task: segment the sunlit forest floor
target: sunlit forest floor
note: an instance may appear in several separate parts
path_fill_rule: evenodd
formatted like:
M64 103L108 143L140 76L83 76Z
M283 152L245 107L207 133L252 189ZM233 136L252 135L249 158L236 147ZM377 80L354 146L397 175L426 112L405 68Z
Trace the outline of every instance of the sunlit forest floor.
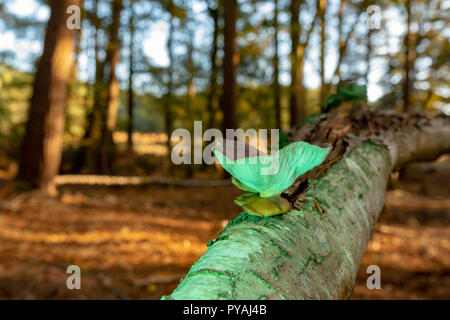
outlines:
M133 187L61 186L59 199L44 198L35 193L10 196L9 184L5 183L0 188L0 197L4 199L0 208L0 299L157 299L173 290L192 264L205 252L207 241L216 237L227 221L237 215L238 209L233 202L239 191L232 187L216 187L170 188L159 186ZM442 299L450 297L450 159L445 157L436 163L415 165L406 170L402 180L392 179L392 190L388 191L386 204L359 271L353 299ZM82 270L82 290L68 290L66 286L66 267L76 263ZM381 269L381 290L366 289L367 265L378 264Z

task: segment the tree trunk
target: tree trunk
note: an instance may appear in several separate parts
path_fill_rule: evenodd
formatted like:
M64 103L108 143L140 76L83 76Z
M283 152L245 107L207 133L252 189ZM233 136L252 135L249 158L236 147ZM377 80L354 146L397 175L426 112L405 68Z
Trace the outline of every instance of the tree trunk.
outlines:
M367 33L367 37L366 42L367 40L366 51L366 66L365 79L365 83L368 93L369 91L369 78L371 67L371 57L373 49L372 48L372 43L373 29L369 28L368 27ZM367 3L366 2L368 8L369 5L367 1Z
M292 0L291 5L291 47L292 45L291 54L291 75L290 98L290 123L291 127L295 127L299 125L303 116L306 103L306 90L304 86L303 77L305 57L310 38L320 11L316 9L316 13L310 27L306 33L305 40L300 43L299 39L302 29L298 22L300 6L300 1ZM294 53L292 48L296 48Z
M187 109L189 114L195 115L195 109L194 111L195 105L196 92L195 81L195 66L193 58L194 52L195 51L194 44L194 32L192 31L189 36L187 52L187 67L189 75L188 79L187 88Z
M167 137L167 141L166 146L167 146L168 154L169 159L171 154L171 141L170 139L172 131L172 101L173 79L173 67L174 62L173 53L174 22L173 12L174 8L173 0L169 0L168 9L170 15L169 31L166 46L169 58L168 75L167 92L164 98L165 129ZM169 161L167 169L170 171L172 167Z
M320 76L321 80L320 97L320 105L323 106L327 95L327 85L325 81L325 58L326 32L325 34L326 28L326 22L325 18L328 2L327 0L318 0L318 9L320 13L319 17L320 19Z
M411 46L411 32L410 28L411 22L411 0L406 0L407 24L407 32L405 38L405 61L404 72L403 93L403 97L404 109L406 112L410 112L410 81L409 76L410 78L411 59L412 53L410 52Z
M235 108L236 100L236 70L238 57L236 53L236 25L238 10L237 0L224 0L224 16L225 20L224 35L224 54L223 73L224 77L223 92L221 102L221 107L223 114L223 122L222 127L224 135L227 129L234 129L237 127L236 118L236 106Z
M93 171L94 166L91 154L94 148L91 146L94 135L96 119L98 117L101 99L100 98L103 64L99 58L99 53L100 49L99 44L99 38L100 20L97 14L99 0L93 0L93 8L89 15L91 24L94 26L94 45L95 75L94 84L92 85L93 91L93 99L94 101L90 111L86 114L86 125L83 137L81 140L80 147L75 157L73 167L73 172L81 172L86 165Z
M301 0L291 0L290 8L291 16L290 28L291 46L290 61L291 59L291 74L290 97L290 125L292 128L297 126L301 123L302 111L299 107L299 96L298 87L302 76L299 71L299 59L298 54L300 31L299 17Z
M367 35L367 42L366 51L367 49L366 56L366 65L365 80L365 84L368 91L369 91L369 78L371 67L372 44L372 37L373 31L370 29L369 28Z
M412 160L430 160L450 150L450 122L449 118L419 119L406 125L401 121L396 122L391 118L376 118L371 123L395 124L396 128L376 131L361 131L354 141L360 144L345 150L338 162L328 162L329 168L322 176L318 175L308 180L309 188L302 195L301 205L285 214L268 218L261 218L242 214L229 222L218 238L210 242L208 251L194 264L185 278L172 294L164 299L346 299L351 295L356 275L373 227L383 206L386 188L391 171ZM343 128L337 128L343 118L336 118L332 127L327 128L324 121L317 126L325 128L324 133L336 134ZM341 149L336 144L334 150Z
M195 119L196 112L195 108L196 92L195 81L194 83L195 77L195 64L193 58L194 53L195 49L194 44L194 35L195 37L194 31L191 30L189 35L187 53L187 67L189 75L187 86L187 113L191 115ZM195 169L195 165L196 164L192 163L187 165L186 172L186 176L191 179L194 175ZM194 132L193 122L190 122L188 126L190 132Z
M74 43L73 63L72 66L71 75L70 77L66 100L70 100L72 94L76 86L76 82L79 69L80 58L80 54L82 51L82 45L81 41L82 35L82 30L78 31L80 32L75 32ZM82 12L85 8L81 8Z
M217 78L218 74L217 57L218 47L219 25L219 7L215 8L208 8L210 15L213 20L214 25L212 46L210 62L211 63L210 80L210 90L208 95L208 99L207 108L209 115L209 123L208 128L215 128L215 119L216 109L215 104L217 93Z
M74 39L75 31L68 29L66 23L67 16L66 10L69 5L81 5L81 0L50 0L51 15L47 27L43 54L39 62L33 88L33 94L28 114L28 119L24 138L22 142L18 178L48 193L55 193L54 178L58 172L61 159L65 118L65 113L67 94L73 62L72 56L74 49Z
M130 34L129 51L129 68L128 91L128 116L127 131L128 135L127 142L128 148L131 152L133 149L133 140L132 138L134 130L133 116L134 106L133 82L134 70L134 35L135 31L134 22L134 15L133 4L131 1L130 4L129 31Z
M346 40L344 39L343 34L344 15L344 11L346 6L345 0L340 0L338 15L338 31L337 29L338 35L338 47L339 59L336 65L336 67L333 76L332 76L330 85L331 87L333 80L337 77L335 76L339 76L339 80L338 87L341 80L340 73L340 69L342 62L343 56L342 52L346 49L348 39Z
M106 103L102 103L101 114L101 127L100 148L98 166L99 171L103 173L110 173L112 168L115 152L115 148L113 138L113 133L115 129L117 118L119 91L120 90L116 72L117 65L120 60L120 49L121 43L119 37L120 19L123 8L123 0L114 0L112 3L112 22L109 28L109 41L106 52L106 56L104 72L104 82L106 85Z
M278 17L279 10L278 9L278 0L274 0L274 18L273 22L274 32L274 45L273 68L274 66L273 75L273 87L274 95L275 119L275 127L281 130L281 97L279 79L279 70L278 37L279 30Z
M347 51L349 41L350 41L355 31L355 29L359 19L359 17L356 17L355 20L351 26L350 30L344 38L343 36L342 25L344 21L343 11L345 11L345 3L341 2L339 17L339 30L338 51L339 55L337 63L332 78L332 80L337 78L338 80L337 87L340 87L343 81L341 74L341 67ZM328 90L330 86L327 84L327 91L326 95L328 95Z

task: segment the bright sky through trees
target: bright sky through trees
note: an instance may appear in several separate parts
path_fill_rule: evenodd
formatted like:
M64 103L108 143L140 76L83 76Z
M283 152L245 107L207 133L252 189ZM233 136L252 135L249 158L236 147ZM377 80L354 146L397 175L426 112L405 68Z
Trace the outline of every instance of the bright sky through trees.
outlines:
M38 57L42 49L42 39L31 40L26 38L22 39L17 38L12 31L3 31L5 27L0 20L0 50L9 50L17 52L15 66L23 70L32 71L32 61L29 56ZM162 19L152 24L146 35L143 47L145 55L156 65L167 66L168 62L168 56L166 50L166 41L168 30L168 22ZM398 50L401 45L402 37L406 29L400 14L397 10L389 8L382 13L385 23L381 26L388 29L386 33L389 37L384 45L379 46L380 53L392 53ZM207 48L210 42L211 34L211 26L204 2L200 1L193 1L193 11L199 21L195 36L195 46L199 47L203 46ZM47 21L49 14L49 9L33 0L16 0L9 3L8 11L19 16L33 16L42 21ZM320 87L320 79L318 69L319 43L318 39L314 39L308 53L308 58L305 64L305 84L307 88L311 89ZM368 96L370 101L375 101L383 94L382 89L378 83L386 69L386 61L382 58L374 58L372 62L372 69L369 76L369 88ZM288 34L280 33L280 45L279 49L280 59L280 83L287 86L290 82L289 65L290 46ZM327 80L329 79L337 62L336 51L337 32L335 26L329 25L327 32L328 38L326 44L326 63L325 67ZM80 78L84 80L89 78L88 72L89 68L88 56L83 52L80 58ZM258 13L270 19L273 7L266 3L258 6ZM338 1L331 0L328 15L337 15ZM119 77L125 79L127 67L125 62L122 62L118 70ZM290 16L286 13L282 13L279 19L287 24ZM364 29L367 16L363 16L358 26ZM180 46L179 50L186 50Z

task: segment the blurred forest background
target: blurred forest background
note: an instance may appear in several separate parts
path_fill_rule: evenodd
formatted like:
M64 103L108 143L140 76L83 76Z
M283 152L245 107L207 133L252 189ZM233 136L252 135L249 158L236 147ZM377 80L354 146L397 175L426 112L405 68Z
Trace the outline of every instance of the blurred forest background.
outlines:
M402 0L384 1L344 0L0 0L0 199L0 282L0 298L157 298L171 290L187 269L206 249L205 245L238 210L231 202L236 193L230 186L185 188L156 185L106 187L113 176L129 176L137 179L123 180L126 185L144 181L138 177L157 176L209 180L223 177L219 167L201 165L176 167L170 163L170 135L176 127L192 130L194 120L203 120L203 128L278 128L286 130L300 126L307 116L321 112L327 98L345 84L354 83L367 86L368 107L386 112L419 112L450 115L450 28L449 24L450 0ZM382 249L402 247L403 252L394 259L407 269L409 260L424 251L434 257L450 256L448 184L439 189L428 187L449 174L449 157L442 157L436 164L439 169L419 166L425 176L410 178L418 184L400 182L396 176L392 184L396 197L387 198L387 206L396 209L385 214L387 226L380 237L399 237L388 241ZM450 260L437 257L436 264L417 261L410 273L392 268L392 288L376 294L356 289L359 298L449 298ZM86 290L78 296L65 288L65 267L74 262L81 266L87 277ZM68 30L66 8L74 4L81 8L81 30ZM417 217L394 214L406 203L413 204ZM414 236L425 241L408 251L405 244ZM395 289L412 279L419 282L408 289ZM379 264L390 263L392 256L381 258L375 254ZM441 288L425 294L423 285ZM30 188L38 188L39 193L17 193ZM369 15L374 22L379 28L368 28ZM92 182L87 175L103 175ZM426 218L440 212L440 218Z

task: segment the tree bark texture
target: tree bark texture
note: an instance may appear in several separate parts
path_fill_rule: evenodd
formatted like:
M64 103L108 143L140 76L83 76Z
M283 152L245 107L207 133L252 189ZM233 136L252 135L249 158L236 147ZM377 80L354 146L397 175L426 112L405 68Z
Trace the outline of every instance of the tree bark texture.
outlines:
M81 0L50 0L51 15L47 27L44 46L44 50L39 62L33 88L33 94L28 114L28 119L24 138L22 142L18 178L47 193L54 193L55 189L53 180L59 169L61 159L65 118L66 100L73 63L74 42L75 30L68 30L65 20L69 17L66 13L67 7L71 5L81 5Z

